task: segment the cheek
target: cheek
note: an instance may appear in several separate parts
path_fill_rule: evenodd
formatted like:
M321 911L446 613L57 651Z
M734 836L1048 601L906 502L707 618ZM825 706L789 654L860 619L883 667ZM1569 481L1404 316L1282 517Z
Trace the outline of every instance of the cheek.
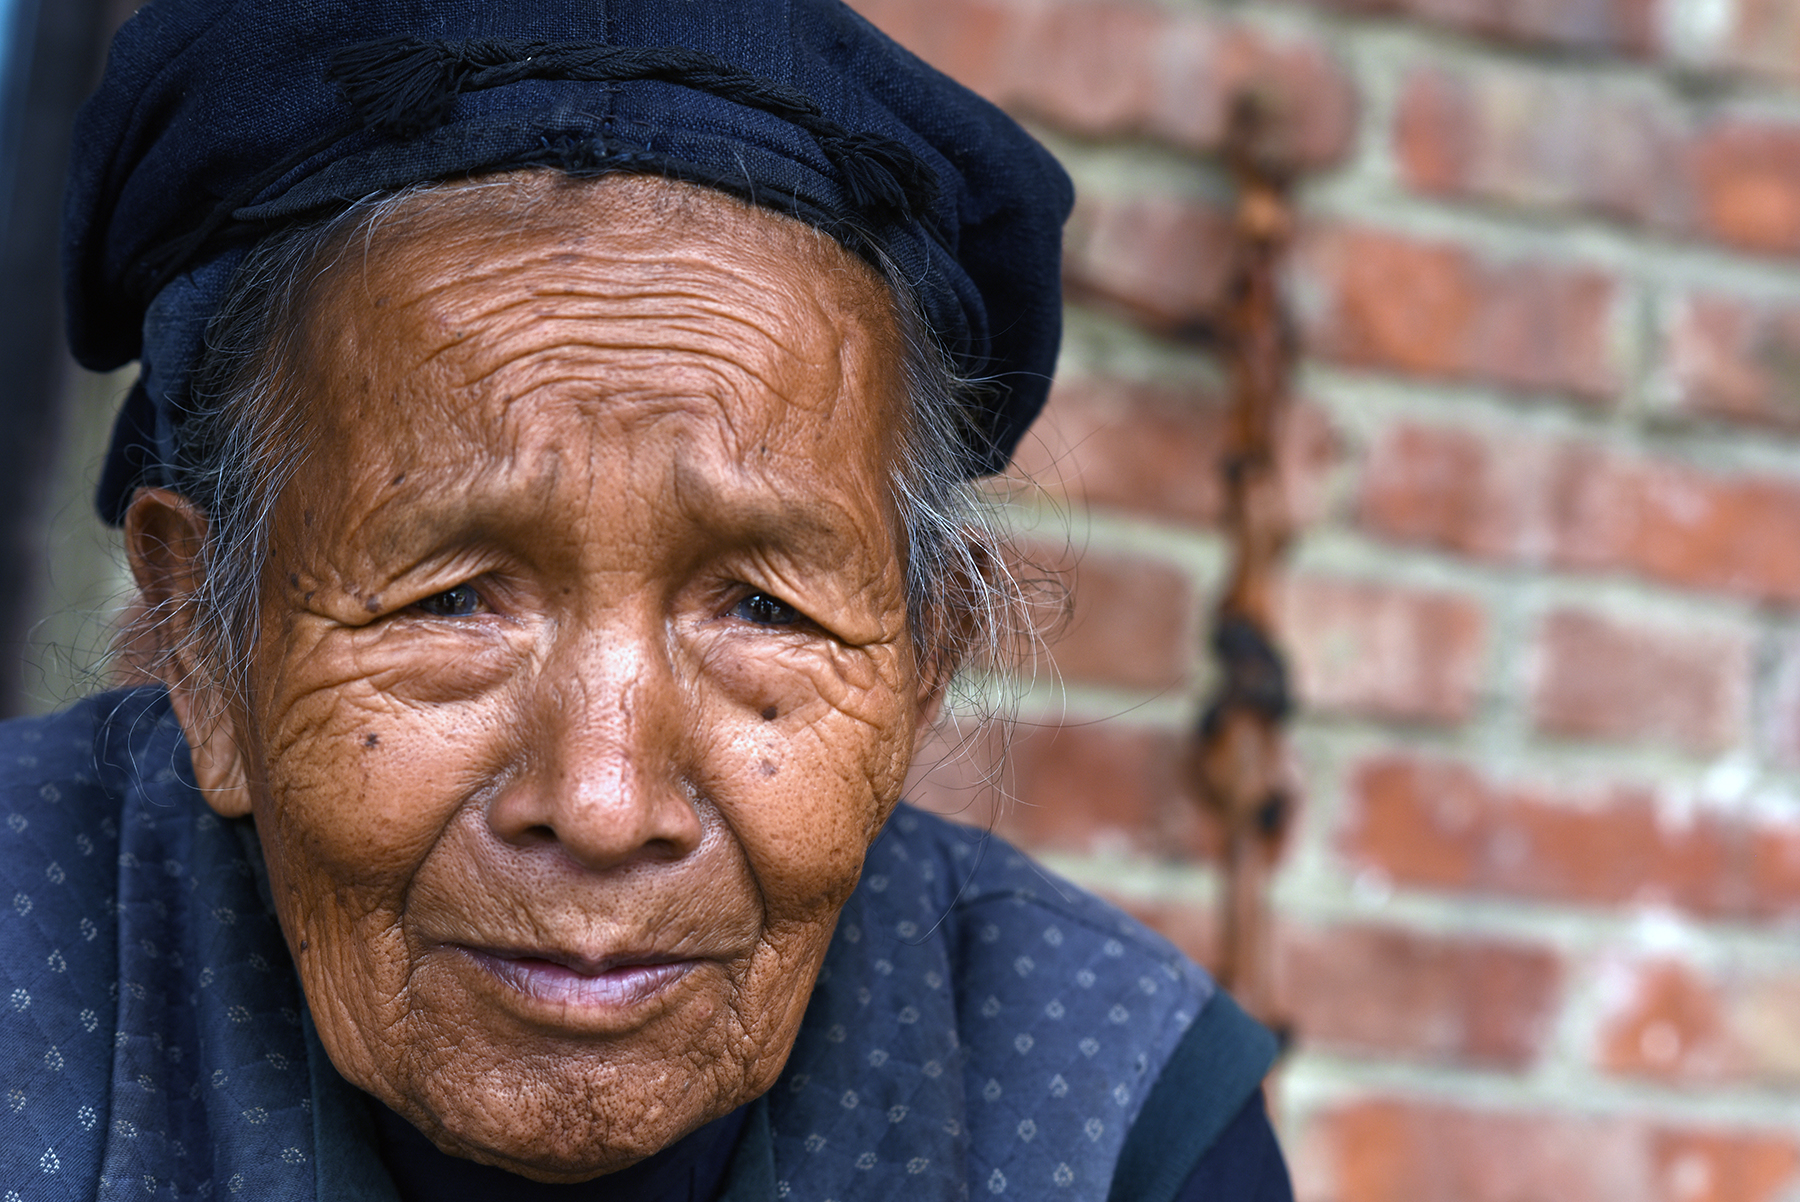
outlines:
M708 680L709 739L701 759L708 771L704 786L718 801L744 850L769 906L771 920L811 918L821 909L835 910L855 887L867 847L897 801L908 768L914 705L905 681L881 662L885 652L769 646L714 649Z
M263 701L262 761L266 802L257 820L270 851L295 868L288 882L308 893L352 891L360 911L398 906L401 893L463 801L502 772L509 753L508 726L482 687L503 674L489 670L504 657L497 649L466 648L463 655L417 654L417 649L352 638L290 654Z

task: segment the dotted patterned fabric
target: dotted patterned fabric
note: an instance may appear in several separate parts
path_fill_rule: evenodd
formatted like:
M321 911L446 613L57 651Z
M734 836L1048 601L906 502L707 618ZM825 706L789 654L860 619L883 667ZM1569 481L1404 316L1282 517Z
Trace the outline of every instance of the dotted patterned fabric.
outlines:
M1211 983L1199 969L1139 923L1052 876L996 838L903 807L871 849L862 883L846 907L793 1056L770 1098L779 1193L801 1199L1105 1198L1124 1139L1157 1073L1212 992Z
M57 717L0 725L0 807L8 814L0 872L13 899L12 921L0 943L0 987L11 995L0 1026L0 1071L10 1091L0 1152L0 1182L22 1200L96 1197L137 1199L242 1196L273 1202L313 1198L311 1105L297 981L256 877L261 861L247 823L222 823L203 805L193 784L184 740L159 692L94 697Z
M269 1202L314 1198L313 1131L299 988L267 903L259 853L249 824L217 820L197 795L180 730L157 691L96 696L57 716L0 725L0 1027L0 1200L247 1197ZM1000 841L903 807L871 850L862 883L847 905L789 1066L769 1098L779 1196L814 1199L1104 1198L1125 1136L1155 1077L1213 990L1205 974L1136 922L1049 875Z

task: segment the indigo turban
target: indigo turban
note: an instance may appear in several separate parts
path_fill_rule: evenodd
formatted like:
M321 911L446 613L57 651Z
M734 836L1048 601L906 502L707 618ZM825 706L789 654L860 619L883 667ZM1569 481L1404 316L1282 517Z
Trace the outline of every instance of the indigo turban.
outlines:
M117 422L97 501L103 517L117 524L138 484L167 484L175 429L189 408L188 382L210 322L248 245L287 224L324 217L361 199L414 184L540 164L586 175L618 170L662 174L729 191L818 227L872 261L886 260L913 291L933 335L961 374L989 380L963 467L970 476L1002 470L1047 393L1060 333L1060 230L1073 198L1068 179L1049 154L1000 111L906 52L836 0L153 0L117 34L102 83L78 120L66 204L64 271L71 348L83 366L108 371L138 358L141 376Z

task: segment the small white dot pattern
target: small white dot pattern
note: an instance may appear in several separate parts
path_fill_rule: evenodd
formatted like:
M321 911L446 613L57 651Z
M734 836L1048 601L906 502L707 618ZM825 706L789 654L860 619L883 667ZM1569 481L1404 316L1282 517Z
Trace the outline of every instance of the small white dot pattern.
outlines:
M248 823L215 819L194 789L183 739L160 693L149 690L92 698L56 716L0 725L0 1047L0 1198L27 1200L193 1198L313 1199L316 1189L309 1081L298 982L267 903L259 851ZM1205 974L1137 922L1048 874L1001 841L902 806L870 852L862 881L843 913L791 1059L768 1099L779 1197L818 1202L884 1197L1104 1199L1126 1134L1164 1063L1213 991Z
M255 875L261 860L247 823L223 823L206 810L192 783L184 741L159 692L94 697L54 717L0 724L0 811L19 818L0 835L0 889L16 899L0 949L0 993L12 998L0 1011L0 1076L13 1096L0 1110L0 1186L28 1200L248 1197L278 1202L313 1198L312 1127L298 984Z
M1209 978L1168 943L1117 910L1052 876L1001 841L902 805L869 854L862 882L846 907L787 1069L769 1097L779 1195L786 1198L835 1202L866 1198L1105 1199L1126 1134L1160 1070L1213 991Z

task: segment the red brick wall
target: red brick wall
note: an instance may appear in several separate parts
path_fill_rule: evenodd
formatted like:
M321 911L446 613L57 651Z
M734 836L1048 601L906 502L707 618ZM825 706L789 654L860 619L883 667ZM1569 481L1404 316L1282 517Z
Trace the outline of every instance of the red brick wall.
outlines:
M1224 404L1218 363L1155 334L1209 312L1222 286L1225 184L1216 156L1230 96L1247 85L1275 96L1308 171L1290 289L1307 351L1283 457L1301 533L1283 593L1283 630L1305 706L1293 733L1304 804L1277 883L1282 991L1300 1042L1274 1084L1275 1107L1304 1202L1791 1202L1800 1197L1800 0L855 0L876 23L1024 118L1065 158L1082 195L1068 238L1070 336L1049 418L1021 461L1038 487L1020 502L1047 559L1079 549L1075 614L1055 662L1026 693L998 825L1079 880L1126 903L1205 960L1211 947L1215 836L1182 792L1179 757L1210 680L1199 642L1224 563L1215 467ZM975 782L991 739L920 787L933 803L985 821L995 796Z

